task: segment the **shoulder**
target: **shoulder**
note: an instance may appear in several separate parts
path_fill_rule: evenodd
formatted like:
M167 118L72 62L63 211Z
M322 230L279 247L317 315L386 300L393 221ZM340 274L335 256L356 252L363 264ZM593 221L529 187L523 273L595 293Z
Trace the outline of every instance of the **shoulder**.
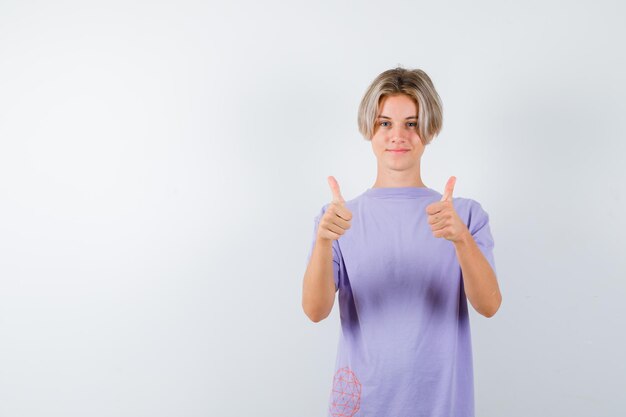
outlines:
M345 207L352 211L362 203L363 199L363 195L360 195L356 197L345 201ZM331 204L332 204L332 202L328 202L323 204L318 214L319 215L323 215Z
M455 209L459 215L471 229L475 226L479 226L489 221L489 215L480 202L472 198L460 197L453 197L453 203Z
M485 211L481 203L474 199L465 197L453 197L453 203L455 207L466 210L470 212L474 212Z
M484 234L485 230L489 235L489 215L480 202L474 199L461 197L455 198L453 197L454 206L459 216L464 221L470 232L475 238L479 233Z

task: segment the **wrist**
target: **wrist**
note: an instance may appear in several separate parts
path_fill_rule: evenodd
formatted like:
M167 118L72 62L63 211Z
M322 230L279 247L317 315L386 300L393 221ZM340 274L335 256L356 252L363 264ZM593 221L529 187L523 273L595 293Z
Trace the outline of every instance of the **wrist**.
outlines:
M461 234L459 238L453 242L455 246L459 247L463 247L468 245L469 244L470 244L473 239L472 235L471 234L468 229L464 229L466 230Z
M332 239L324 238L320 236L318 236L316 240L316 244L324 246L332 246Z

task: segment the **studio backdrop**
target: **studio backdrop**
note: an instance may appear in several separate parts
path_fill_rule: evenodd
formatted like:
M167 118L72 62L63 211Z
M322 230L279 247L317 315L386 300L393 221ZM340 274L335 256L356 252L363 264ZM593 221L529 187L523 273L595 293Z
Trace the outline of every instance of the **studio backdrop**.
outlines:
M376 161L370 144L357 131L357 107L369 83L382 71L398 66L423 69L431 78L444 104L443 130L423 152L422 181L441 193L450 175L456 177L455 196L478 200L489 216L502 303L496 315L488 319L470 308L477 416L617 416L626 413L623 319L626 315L626 265L624 260L626 67L624 5L616 1L343 2L63 1L5 1L0 2L0 417L77 416L251 416L326 417L340 328L338 303L326 319L314 324L301 306L304 273L316 214L332 197L326 177L335 176L346 199L353 199L375 183Z

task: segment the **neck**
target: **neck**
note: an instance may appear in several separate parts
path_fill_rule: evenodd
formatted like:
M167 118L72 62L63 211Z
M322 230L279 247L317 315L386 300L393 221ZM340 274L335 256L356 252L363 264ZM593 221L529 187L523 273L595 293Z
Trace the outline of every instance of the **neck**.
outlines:
M379 170L377 176L376 180L372 188L397 187L426 187L421 178L418 166L417 172L393 171L394 170L384 171Z
M410 187L427 187L424 183L420 181L416 182L417 181L405 182L382 182L377 180L372 187L373 188L383 188Z

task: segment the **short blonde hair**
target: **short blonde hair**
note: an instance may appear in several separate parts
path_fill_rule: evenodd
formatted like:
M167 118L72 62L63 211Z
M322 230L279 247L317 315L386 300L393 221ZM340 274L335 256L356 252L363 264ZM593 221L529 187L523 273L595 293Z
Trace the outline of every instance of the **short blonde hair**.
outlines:
M376 130L375 124L381 102L384 97L400 94L404 94L410 97L416 104L418 112L417 126L419 135L424 145L428 145L437 134L441 131L443 119L443 106L440 98L429 76L423 71L419 69L407 69L398 67L385 71L377 76L368 88L361 101L358 113L358 127L360 132L366 140L371 140Z

